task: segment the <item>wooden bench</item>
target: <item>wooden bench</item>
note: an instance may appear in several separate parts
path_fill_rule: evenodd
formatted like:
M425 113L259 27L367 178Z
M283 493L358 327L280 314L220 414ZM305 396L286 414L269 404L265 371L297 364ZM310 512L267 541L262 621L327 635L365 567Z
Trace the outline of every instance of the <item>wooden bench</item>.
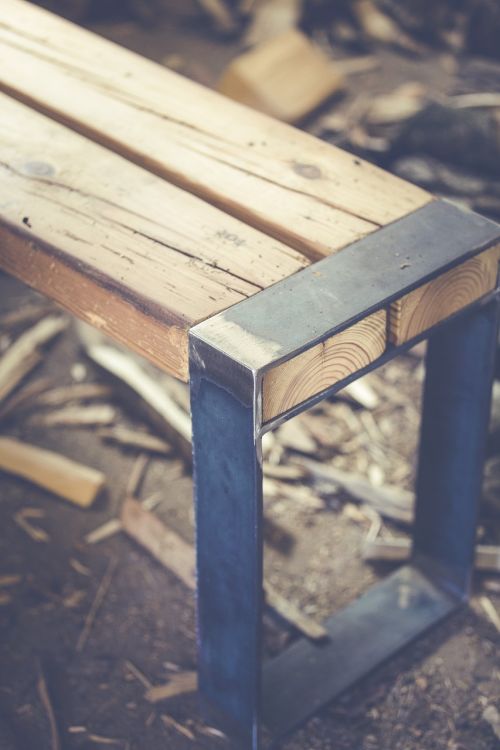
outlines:
M487 220L434 199L428 193L307 134L252 111L21 0L12 0L0 6L0 267L140 353L171 374L191 383L197 519L200 690L224 726L229 725L246 747L258 748L260 716L275 734L285 733L436 621L450 613L466 598L474 549L475 515L480 486L495 348L500 227ZM262 519L261 436L268 430L431 333L427 365L412 562L328 622L329 638L321 645L300 641L265 667L261 681Z

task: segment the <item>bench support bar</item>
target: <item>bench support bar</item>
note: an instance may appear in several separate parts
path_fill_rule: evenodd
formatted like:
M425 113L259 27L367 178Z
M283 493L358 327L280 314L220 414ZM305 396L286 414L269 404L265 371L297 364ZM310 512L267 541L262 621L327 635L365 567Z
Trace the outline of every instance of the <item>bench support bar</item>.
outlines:
M262 492L261 435L270 426L261 424L261 382L266 365L253 368L239 356L246 344L237 342L231 354L217 340L217 331L209 321L192 329L190 336L191 391L197 535L198 584L199 688L218 724L239 738L245 750L260 749L259 729L261 717L273 737L287 733L434 624L446 617L467 599L474 554L475 531L494 366L499 303L496 293L474 304L424 334L430 338L422 420L412 561L325 623L330 636L318 644L302 639L261 669L262 563ZM408 345L390 350L362 372L368 371L405 349ZM323 395L335 392L345 384L342 380Z

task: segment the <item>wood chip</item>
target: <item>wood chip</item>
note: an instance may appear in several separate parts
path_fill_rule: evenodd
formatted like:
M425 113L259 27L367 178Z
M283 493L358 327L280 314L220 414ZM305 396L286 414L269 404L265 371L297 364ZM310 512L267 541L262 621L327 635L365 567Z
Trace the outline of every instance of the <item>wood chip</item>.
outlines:
M109 399L113 397L113 390L107 384L93 383L77 383L66 386L56 387L46 391L35 399L34 407L50 407L52 408L62 406L72 402L95 400Z
M264 581L264 590L266 603L288 622L303 634L313 640L321 640L328 637L328 631L320 624L310 618L284 597L268 582Z
M47 413L34 415L30 420L31 424L39 426L46 426L53 427L57 426L70 427L92 427L102 425L108 425L114 423L116 416L116 411L110 405L99 405L76 407L69 407L61 410L57 410Z
M68 321L61 317L49 316L39 322L29 330L25 332L14 342L0 359L0 400L5 399L18 384L25 375L32 370L41 359L41 349L67 327Z
M354 381L346 386L340 391L336 395L340 397L345 396L356 403L365 408L371 410L375 409L379 404L380 400L377 394L370 385L366 376Z
M48 378L40 378L37 380L28 384L11 395L5 403L0 408L0 420L4 421L14 413L25 408L34 399L52 386L54 381Z
M136 667L133 663L128 660L124 663L126 667L132 676L134 677L147 689L151 688L152 684L150 680L145 676L143 672Z
M89 507L93 502L105 484L105 476L101 472L69 459L58 454L12 438L0 437L0 469L29 480L48 490L70 502L83 508Z
M186 462L191 462L191 422L190 418L154 379L138 364L131 357L112 347L105 345L90 345L86 350L89 357L98 365L116 378L141 399L142 403L147 407L148 414L154 421L158 429L164 434L166 439L176 445Z
M264 462L263 467L263 471L265 476L276 479L294 481L304 479L307 475L307 470L303 467L296 465L286 465L272 464L268 462Z
M189 589L194 590L196 586L195 569L195 552L193 546L185 541L164 523L135 500L131 498L127 498L122 507L121 515L122 529L145 549L166 568L183 581ZM298 611L296 607L288 603L269 584L264 583L266 594L272 598L274 609L305 635L315 639L325 637L325 630Z
M186 737L192 741L196 741L196 737L190 729L184 725L178 722L170 716L165 714L161 714L160 718L166 727L175 729L179 733Z
M373 487L362 475L344 471L332 466L303 458L302 462L314 477L324 482L329 481L346 491L351 497L359 502L365 503L372 507L382 516L406 524L412 523L414 514L414 495L410 492L393 486Z
M275 437L282 445L289 449L303 453L310 454L314 454L317 449L316 443L300 420L295 419L286 422L277 429Z
M61 750L61 742L58 727L54 710L45 678L40 664L38 664L38 670L37 691L46 714L50 728L51 746L51 750Z
M173 673L166 684L158 685L152 687L145 692L145 699L152 703L156 703L183 694L196 692L198 688L198 676L196 671L186 671L185 672Z
M370 104L367 113L366 118L367 122L373 125L382 125L399 123L409 119L414 116L423 109L426 103L426 89L421 83L415 82L407 82L388 94L375 97Z
M489 598L483 595L484 596L480 596L478 600L484 612L490 621L495 627L500 634L500 616Z
M172 453L172 448L168 443L152 434L136 430L129 429L122 427L114 427L116 428L102 429L97 431L98 436L107 442L115 443L126 448L133 448L163 455L168 455Z
M232 35L238 30L239 26L230 9L223 0L196 0L201 9L207 14L212 21L216 30L223 34Z
M109 561L108 566L97 590L95 597L85 620L84 626L76 644L76 651L81 652L84 648L86 644L99 610L102 605L108 591L115 571L117 566L117 560L113 558Z
M15 523L34 541L40 543L46 543L50 542L50 537L46 531L31 523L29 519L43 517L43 511L35 508L24 508L15 513L14 518Z
M411 540L406 538L398 537L394 537L389 539L375 539L367 540L363 543L362 554L364 560L370 562L384 561L401 562L408 560L411 550ZM477 545L475 555L475 569L484 572L495 572L500 573L500 546L488 545Z
M140 454L135 461L131 472L129 476L125 490L125 494L128 496L136 496L139 494L142 482L144 478L149 462L149 456L145 454Z
M192 590L196 588L195 569L195 554L192 545L183 540L178 534L169 528L156 516L142 507L140 503L131 498L127 498L123 504L120 517L123 529L128 535L142 546L165 567L170 570Z
M122 524L119 518L112 518L107 521L89 533L84 537L84 541L88 544L96 544L112 536L122 530Z
M245 45L252 46L259 44L280 34L290 29L296 28L299 24L302 11L302 0L257 0L252 15L252 19L245 33L244 38Z

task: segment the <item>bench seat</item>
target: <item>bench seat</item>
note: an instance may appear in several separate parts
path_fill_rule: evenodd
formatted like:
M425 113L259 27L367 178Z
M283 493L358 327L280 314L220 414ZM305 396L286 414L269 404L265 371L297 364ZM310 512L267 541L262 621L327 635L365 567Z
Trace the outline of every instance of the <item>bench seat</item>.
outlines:
M72 312L117 338L178 378L188 381L188 331L196 324L432 203L429 193L312 136L245 107L22 0L10 0L0 6L0 267L56 300ZM391 344L400 344L494 288L497 258L492 252L463 265L343 332L341 336L299 358L271 375L266 390L273 395L269 416L301 399L303 393L338 380L372 362ZM314 371L317 384L302 383ZM401 247L401 268L405 268L405 247Z

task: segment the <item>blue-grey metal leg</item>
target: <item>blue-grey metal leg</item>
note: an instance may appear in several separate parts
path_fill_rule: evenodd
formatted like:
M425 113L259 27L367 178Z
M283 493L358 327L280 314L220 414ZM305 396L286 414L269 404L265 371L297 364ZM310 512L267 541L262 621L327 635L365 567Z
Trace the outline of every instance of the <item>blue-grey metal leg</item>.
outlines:
M417 487L417 503L414 536L414 557L420 568L425 570L438 582L454 594L466 599L473 562L478 504L480 495L485 447L489 418L491 392L497 336L498 304L496 299L459 317L434 333L429 341L423 407Z
M191 375L192 410L197 541L198 601L198 655L199 689L210 716L240 739L242 747L257 750L258 742L261 654L262 570L262 477L259 456L259 440L255 438L254 399L243 399L230 391L230 384L223 386L210 377L205 368L198 369L194 365Z

